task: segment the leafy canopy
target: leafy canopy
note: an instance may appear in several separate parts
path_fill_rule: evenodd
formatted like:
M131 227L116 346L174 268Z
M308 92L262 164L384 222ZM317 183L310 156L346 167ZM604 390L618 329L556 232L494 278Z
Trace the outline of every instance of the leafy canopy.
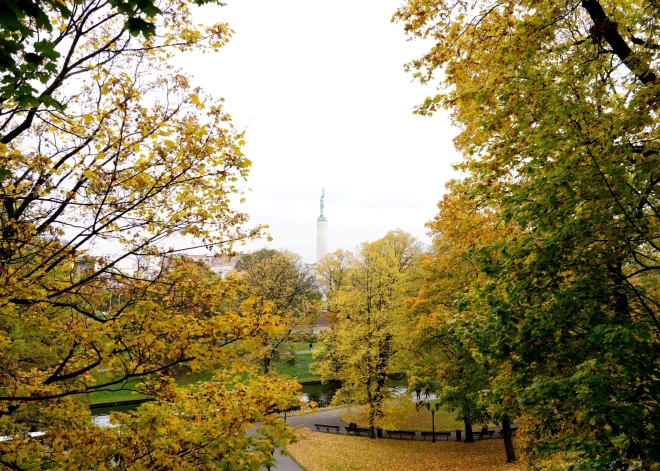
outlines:
M254 310L254 298L243 298L244 283L239 280L222 280L205 267L164 247L174 238L192 247L230 255L235 244L259 236L261 227L245 228L248 216L235 208L251 162L242 154L243 135L234 128L220 101L192 85L190 78L167 63L174 52L191 50L214 51L227 42L231 33L226 24L194 26L190 2L179 0L157 3L92 0L65 2L3 2L0 29L3 45L20 44L19 49L2 48L0 103L0 232L0 435L13 437L0 443L0 465L13 469L256 469L272 460L272 449L292 439L271 412L292 404L297 386L274 378L259 378L237 358L238 345L261 335L276 335L282 323L275 313ZM136 389L156 401L129 414L114 415L115 429L93 427L88 406L91 392ZM194 372L204 367L215 369L217 381L187 389L178 388L171 377L175 368L185 364ZM90 247L112 247L120 255L91 256ZM41 442L22 438L29 429L48 432ZM130 259L138 264L134 271L119 269ZM261 423L257 433L247 435L248 425Z
M323 277L328 286L328 303L332 329L322 335L316 371L326 378L342 380L342 386L333 400L368 405L370 433L374 438L374 427L382 425L379 421L383 416L383 403L392 394L385 382L389 374L402 372L409 329L407 313L404 304L407 297L417 290L418 269L422 250L419 242L408 233L399 230L389 232L383 239L370 243L363 243L358 253L348 256L343 250L329 255L320 263L322 273L333 273L329 278Z
M659 373L660 367L658 275L660 256L658 105L658 4L647 0L609 1L587 0L560 3L551 1L493 2L477 0L410 0L394 15L412 38L428 38L434 43L427 53L407 66L421 82L439 81L441 92L418 107L416 112L429 115L444 106L462 131L454 142L465 158L459 167L464 173L465 194L518 230L506 237L474 247L472 259L488 278L474 289L487 315L471 331L482 354L506 373L513 400L538 421L533 452L539 457L570 451L569 461L594 469L626 469L634 464L647 468L660 461Z
M313 272L304 265L300 256L291 252L268 249L262 249L242 256L236 267L239 276L246 284L245 295L253 298L255 308L275 314L279 318L280 328L275 332L262 332L258 341L257 351L253 352L263 360L264 372L268 373L277 350L282 348L285 343L300 337L314 326L321 310L321 296Z

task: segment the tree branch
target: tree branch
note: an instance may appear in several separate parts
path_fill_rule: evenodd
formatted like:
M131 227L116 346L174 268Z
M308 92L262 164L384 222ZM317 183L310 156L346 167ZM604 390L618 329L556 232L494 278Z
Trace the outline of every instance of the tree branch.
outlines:
M634 54L632 50L618 31L616 22L611 21L607 16L598 0L582 0L581 6L585 8L594 23L590 31L593 41L597 43L602 38L609 44L613 51L632 73L636 76L638 80L644 84L652 83L657 81L657 77L655 73L650 70L648 64L643 63Z

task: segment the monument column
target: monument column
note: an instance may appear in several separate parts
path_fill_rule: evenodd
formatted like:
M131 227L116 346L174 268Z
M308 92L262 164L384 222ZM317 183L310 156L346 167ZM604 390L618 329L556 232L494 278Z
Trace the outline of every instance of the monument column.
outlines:
M320 201L320 215L317 220L317 251L316 262L318 263L327 253L327 243L328 239L327 226L328 222L327 218L323 215L324 205L324 201L325 191L323 188L322 193Z

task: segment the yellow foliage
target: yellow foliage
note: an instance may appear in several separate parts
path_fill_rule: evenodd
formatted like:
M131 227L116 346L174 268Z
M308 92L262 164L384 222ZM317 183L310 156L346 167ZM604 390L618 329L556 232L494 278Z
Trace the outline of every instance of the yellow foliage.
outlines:
M0 435L13 437L0 443L2 464L13 469L108 469L119 463L136 470L159 469L257 469L267 460L273 445L285 445L291 438L271 412L295 403L295 383L254 377L236 357L234 345L279 330L282 322L279 314L239 300L244 284L238 279L223 280L204 265L172 253L168 240L230 257L233 244L260 236L261 227L245 227L249 216L234 209L231 203L240 197L251 164L242 154L243 134L234 129L224 107L166 62L176 51L212 51L223 45L232 33L226 25L195 26L188 0L172 0L151 9L157 34L132 36L115 2L65 0L69 13L53 7L29 28L40 30L21 39L27 50L42 48L52 39L55 72L46 75L39 100L3 99L0 105L0 181L0 233ZM156 400L133 413L115 415L116 430L93 427L88 407L90 393L134 388L139 383L139 391ZM192 370L223 365L217 380L190 391L175 388L172 379L175 367L190 363ZM30 428L47 432L43 441L22 439ZM119 255L90 256L89 247L99 247ZM246 437L247 427L259 421L262 433ZM121 270L128 260L138 264L136 271ZM140 14L130 19L145 26Z
M391 401L385 404L383 408L383 417L376 421L376 425L386 429L407 430L432 431L431 414L424 408L418 412L415 407L414 403L409 400L405 401ZM464 426L463 422L456 420L456 412L451 412L441 409L435 413L435 431L454 431L460 429L462 430ZM355 422L361 427L368 427L369 423L368 416L368 410L364 407L357 407L344 414L341 418L343 422L348 423Z
M342 386L333 399L336 403L369 404L369 424L382 417L383 401L393 394L384 382L388 374L403 371L409 336L409 320L404 305L406 297L415 290L422 249L419 242L411 235L400 230L391 231L383 238L371 243L363 243L356 255L341 251L331 254L321 262L321 274L328 289L328 306L333 327L332 331L322 334L320 348L315 356L319 361L315 364L316 371L326 378L339 378L342 382Z

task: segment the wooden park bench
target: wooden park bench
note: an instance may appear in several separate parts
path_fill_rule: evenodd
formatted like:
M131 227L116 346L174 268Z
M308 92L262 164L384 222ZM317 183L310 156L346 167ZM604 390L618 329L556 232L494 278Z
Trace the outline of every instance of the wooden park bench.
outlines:
M317 431L321 431L321 429L325 429L325 431L329 432L332 430L336 431L336 433L340 433L340 426L328 425L318 424L314 424L315 428L316 426Z
M496 431L483 430L478 431L472 432L476 435L479 435L479 438L482 439L486 436L488 436L488 438L492 438L495 432Z
M518 428L518 426L511 426L510 428L511 434L514 434ZM500 437L503 437L504 435L503 429L499 431Z
M414 439L416 432L412 431L389 430L385 431L391 439L393 435L399 435L400 438L403 438L404 436L408 436L412 439Z
M429 437L433 438L433 433L437 437L445 437L447 441L448 441L451 436L451 432L427 432L423 431L422 430L421 435L424 440L428 437Z
M347 434L361 435L362 434L368 435L369 433L369 428L353 427L345 427Z

